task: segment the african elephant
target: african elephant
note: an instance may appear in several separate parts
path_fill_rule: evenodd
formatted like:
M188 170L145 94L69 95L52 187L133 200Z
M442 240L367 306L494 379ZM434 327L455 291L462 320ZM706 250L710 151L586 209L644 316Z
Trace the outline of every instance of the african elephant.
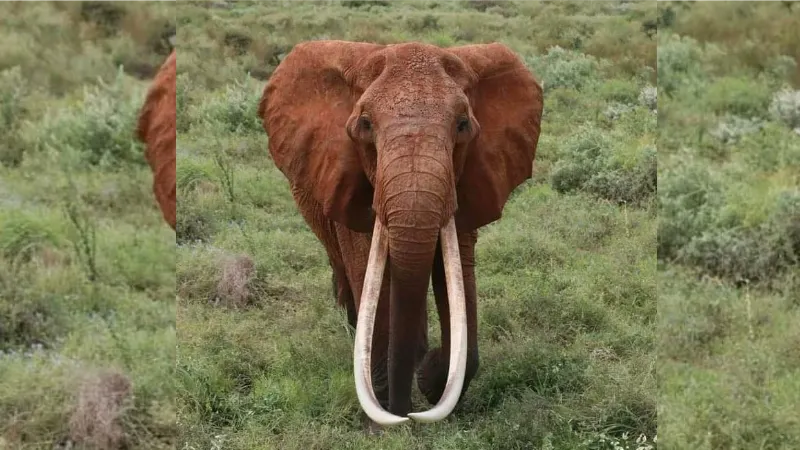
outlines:
M279 65L264 88L258 111L269 138L269 150L276 165L288 179L301 214L324 245L333 270L338 303L347 309L349 322L357 328L354 355L355 380L360 404L369 417L381 426L408 421L407 416L424 423L443 419L451 412L478 369L478 354L474 252L479 227L499 219L511 191L531 176L543 107L542 88L517 56L503 44L470 45L445 49L419 43L384 45L338 41L319 41L297 44ZM431 278L441 327L441 347L428 351L426 297ZM412 378L417 367L417 385L434 408L426 412L410 414Z
M145 156L153 173L153 191L166 222L175 230L176 222L176 52L173 51L159 70L155 79L149 89L144 103L139 114L137 126L137 138L146 144Z

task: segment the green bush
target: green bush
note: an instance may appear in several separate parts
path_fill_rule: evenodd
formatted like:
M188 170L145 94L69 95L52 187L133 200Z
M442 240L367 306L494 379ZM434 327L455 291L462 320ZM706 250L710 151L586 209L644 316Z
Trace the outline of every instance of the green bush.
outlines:
M749 118L758 117L765 117L771 98L771 93L768 87L761 82L741 77L723 77L710 84L707 89L704 98L704 102L714 112L721 115L727 113Z
M552 187L557 191L563 193L579 190L619 203L638 205L649 199L656 192L657 166L657 155L654 147L646 146L641 149L634 164L623 165L616 157L611 141L607 136L595 129L584 129L567 142L560 152L563 156L554 166L551 176Z
M543 83L545 92L560 88L569 88L580 90L588 86L593 85L599 80L601 70L607 66L607 62L598 61L595 57L571 50L565 49L559 46L548 48L547 54L530 57L526 61Z
M769 113L774 120L781 122L790 128L795 129L800 129L800 90L784 89L774 94L769 109Z
M74 155L78 160L77 165L84 163L96 166L115 168L129 164L142 166L146 165L141 144L134 139L137 120L143 97L141 90L136 89L131 92L125 81L126 77L120 69L113 83L106 84L99 80L97 86L85 87L82 101L75 106L54 111L37 124L39 128L33 138L38 148L69 157Z
M190 115L193 122L201 123L227 133L263 133L262 121L258 116L258 104L261 94L262 84L254 80L236 80L223 88L204 97L203 101L192 109Z
M693 84L704 75L701 66L701 60L703 53L696 40L689 37L684 37L667 33L664 37L659 39L657 57L657 68L658 86L666 95L671 96L679 89Z

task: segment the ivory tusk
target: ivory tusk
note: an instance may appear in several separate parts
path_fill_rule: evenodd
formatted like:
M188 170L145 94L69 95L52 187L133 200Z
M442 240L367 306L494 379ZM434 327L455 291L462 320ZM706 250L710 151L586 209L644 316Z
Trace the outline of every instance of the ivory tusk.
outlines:
M439 402L431 409L425 412L411 413L408 416L418 422L430 423L442 420L450 414L458 402L464 382L467 354L467 332L465 298L462 270L454 218L451 218L447 224L441 231L441 241L450 315L450 357L447 383Z
M361 406L370 419L382 426L389 426L409 422L408 418L395 415L383 409L375 396L371 376L371 361L373 330L388 251L388 240L384 234L382 224L376 218L363 288L357 323L354 347L354 374L358 399Z

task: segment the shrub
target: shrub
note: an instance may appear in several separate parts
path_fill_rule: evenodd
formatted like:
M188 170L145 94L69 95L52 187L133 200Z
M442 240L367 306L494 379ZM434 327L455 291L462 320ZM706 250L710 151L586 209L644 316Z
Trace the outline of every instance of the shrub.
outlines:
M628 105L631 105L636 103L639 92L636 85L633 83L628 81L617 79L612 79L602 84L599 89L600 96L607 101L615 102Z
M678 259L685 263L696 266L713 276L724 277L737 282L749 282L768 281L776 278L789 267L800 263L800 205L800 194L787 194L780 199L776 213L766 222L755 228L735 228L710 230L693 239L678 252Z
M588 85L596 83L598 79L598 71L607 66L606 62L602 63L592 56L578 52L564 49L558 45L548 49L547 54L528 58L526 62L542 80L545 91L560 88L569 88L580 90Z
M690 161L675 168L663 171L658 176L659 201L658 258L664 260L674 259L680 250L694 238L713 226L716 222L722 198L722 183L720 175L713 171L710 166L695 164Z
M774 94L769 108L769 112L772 118L777 121L782 122L790 128L795 129L800 128L800 90L793 90L786 88Z
M703 76L700 63L702 56L702 51L697 42L691 38L668 34L666 38L660 38L657 55L657 68L658 86L669 96L673 95L682 86L691 85Z
M579 190L619 203L641 204L652 196L656 191L657 169L656 151L653 147L647 146L642 148L634 164L623 165L614 153L609 138L596 130L583 130L562 149L563 157L556 163L551 175L551 181L554 189L561 193Z
M647 108L652 111L656 111L657 109L658 98L657 91L657 87L651 86L649 85L642 88L639 93L638 98L639 103Z
M35 139L37 147L56 153L77 155L81 163L114 168L125 164L146 165L141 145L134 138L134 130L142 100L140 91L130 92L126 91L125 76L120 68L114 81L110 85L98 80L98 84L85 89L83 99L77 106L61 109L45 116L41 123L35 125L37 129Z
M747 78L733 77L723 77L709 86L704 99L711 109L718 114L728 113L745 117L764 117L770 101L770 92L768 87L762 83Z
M236 80L232 83L206 97L206 99L195 108L191 115L191 120L215 127L221 127L223 131L231 133L253 132L262 133L263 131L261 120L258 116L258 104L260 97L260 83L247 79L243 81Z
M736 116L726 116L721 119L716 128L712 129L709 134L717 139L724 144L738 143L740 139L746 135L759 131L763 128L764 123L757 119L748 119Z

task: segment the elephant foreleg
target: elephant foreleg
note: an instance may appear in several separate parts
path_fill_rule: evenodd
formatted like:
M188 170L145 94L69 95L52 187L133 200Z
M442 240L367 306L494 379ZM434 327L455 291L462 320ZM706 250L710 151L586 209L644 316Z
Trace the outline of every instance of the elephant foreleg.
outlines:
M334 293L337 300L337 304L345 309L347 314L348 323L352 328L356 328L357 313L353 292L347 279L344 267L337 267L332 265L332 281Z
M449 361L450 337L449 306L441 247L439 243L435 257L432 272L432 282L439 320L441 325L441 346L427 352L417 372L417 381L419 389L431 404L437 404L444 390L447 380ZM477 238L477 233L458 233L459 247L463 270L468 341L468 353L465 377L461 395L465 393L478 368L479 358L477 338L477 300L474 267L474 248Z

